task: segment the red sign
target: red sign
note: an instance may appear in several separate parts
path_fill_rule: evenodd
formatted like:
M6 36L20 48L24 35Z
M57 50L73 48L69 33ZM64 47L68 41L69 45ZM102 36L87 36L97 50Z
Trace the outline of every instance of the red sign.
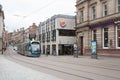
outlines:
M65 27L66 25L65 21L63 19L60 23L61 28L62 27Z

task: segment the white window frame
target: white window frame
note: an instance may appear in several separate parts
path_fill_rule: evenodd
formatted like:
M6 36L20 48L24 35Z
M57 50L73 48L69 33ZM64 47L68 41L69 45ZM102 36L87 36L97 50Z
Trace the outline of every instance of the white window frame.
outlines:
M118 34L117 29L118 31L118 26L116 26L116 48L119 49L120 49L120 47L118 47Z
M103 49L108 49L109 47L109 41L108 43L108 47L104 47L104 27L103 30Z
M108 7L107 2L105 2L102 4L103 8L103 16L107 16L108 14ZM107 15L105 15L105 11L107 11ZM107 9L105 9L105 4L107 7Z
M93 20L96 19L96 6L92 6L92 18ZM95 9L95 13L94 10L93 9ZM94 17L95 14L95 19Z
M92 30L92 42L94 40L94 32L93 32L94 30ZM96 30L96 34L97 34L97 30ZM97 37L97 35L96 36ZM96 39L97 39L97 38Z
M81 10L80 13L80 22L84 22L84 10Z
M116 0L116 12L120 12L118 8L120 5L119 3L118 5L118 0Z

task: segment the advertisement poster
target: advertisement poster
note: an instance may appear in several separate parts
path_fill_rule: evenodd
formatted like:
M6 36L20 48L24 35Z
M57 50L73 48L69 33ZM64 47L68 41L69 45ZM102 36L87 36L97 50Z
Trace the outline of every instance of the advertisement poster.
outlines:
M97 45L96 41L91 41L91 55L97 55L96 49L97 51L96 47L97 49Z

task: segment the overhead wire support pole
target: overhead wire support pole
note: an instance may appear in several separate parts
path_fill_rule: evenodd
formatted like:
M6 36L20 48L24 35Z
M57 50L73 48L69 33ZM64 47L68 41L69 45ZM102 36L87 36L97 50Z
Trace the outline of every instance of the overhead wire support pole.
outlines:
M76 29L77 25L77 16L75 14L75 32L76 36L75 34L76 40L76 42L74 44L74 57L78 58L78 44L77 33L77 29L76 31L77 27Z

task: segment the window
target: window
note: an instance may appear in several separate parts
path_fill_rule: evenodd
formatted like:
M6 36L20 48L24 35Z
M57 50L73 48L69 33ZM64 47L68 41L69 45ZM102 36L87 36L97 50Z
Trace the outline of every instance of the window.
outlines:
M56 30L52 30L51 33L51 41L56 41Z
M84 16L83 9L80 13L80 22L83 22L84 20Z
M92 19L96 19L96 7L94 5L92 8Z
M39 40L41 43L41 39L42 35L40 33L39 35Z
M104 41L104 47L108 47L108 28L104 28L103 33L104 31L104 37L103 35L104 39L103 37Z
M45 40L45 33L43 33L42 36L42 41L44 44Z
M95 41L96 41L96 30L93 30L92 33L92 40Z
M118 26L117 27L117 47L120 47L120 25Z
M50 42L50 32L51 31L47 32L47 42Z
M117 12L120 12L120 0L117 0Z
M59 36L75 36L75 30L59 30Z
M108 14L107 7L107 2L104 2L103 5L103 16L106 16Z

